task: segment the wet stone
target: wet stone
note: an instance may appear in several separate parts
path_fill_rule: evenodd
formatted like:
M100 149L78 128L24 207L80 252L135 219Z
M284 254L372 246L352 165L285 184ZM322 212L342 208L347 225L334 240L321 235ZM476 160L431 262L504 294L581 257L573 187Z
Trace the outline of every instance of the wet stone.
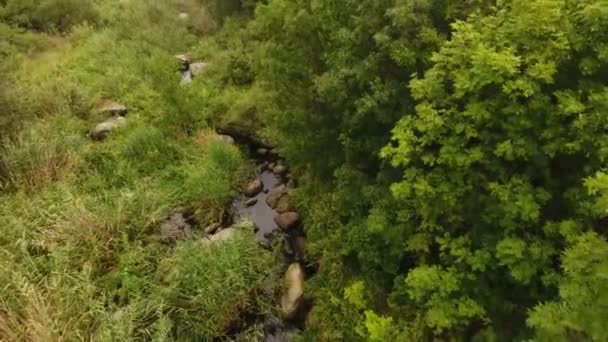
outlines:
M257 155L261 157L264 157L268 155L269 150L265 148L258 148L256 151Z
M263 190L263 186L264 186L261 180L259 179L255 179L248 184L244 190L244 194L249 197L253 197L255 196Z
M272 170L273 172L274 173L279 176L283 176L286 175L288 170L286 166L281 164L278 164L274 166Z
M297 213L293 212L288 212L276 216L275 221L279 227L285 231L287 231L297 227L299 225L300 221L299 216Z
M289 199L289 195L285 194L284 195L280 197L276 205L275 210L280 214L286 213L292 210Z
M266 199L266 201L267 205L273 209L274 209L278 206L279 202L281 199L285 194L284 190L278 188L271 191L270 191Z
M299 263L293 263L288 268L284 278L285 286L287 290L281 298L281 307L286 318L293 318L296 314L302 302L302 298L304 293L304 271Z

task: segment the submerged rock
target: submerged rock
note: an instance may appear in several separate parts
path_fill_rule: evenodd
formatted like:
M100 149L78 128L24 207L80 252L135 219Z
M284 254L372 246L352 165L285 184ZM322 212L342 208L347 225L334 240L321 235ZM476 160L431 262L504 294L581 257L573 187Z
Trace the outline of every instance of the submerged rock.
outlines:
M287 290L281 299L281 306L284 316L289 319L292 318L296 315L301 304L304 291L304 273L303 269L299 263L292 263L288 268L284 278L285 286Z
M202 76L208 72L209 67L209 63L199 62L195 63L191 63L190 66L190 70L193 76Z
M263 184L261 180L259 179L255 179L248 184L244 190L244 194L249 197L253 197L255 196L263 190Z
M113 102L111 102L106 104L98 109L97 110L98 113L106 115L120 116L124 116L128 113L128 108L124 105L119 103Z
M161 234L164 240L169 241L173 241L182 240L186 238L192 234L192 227L188 220L183 213L175 213L164 223L161 226Z
M278 226L285 231L287 231L297 227L300 222L299 216L297 213L293 212L287 212L276 216L274 219Z
M89 137L97 141L101 141L107 138L108 134L112 131L127 124L124 117L118 116L119 117L112 118L106 121L99 124L89 133Z

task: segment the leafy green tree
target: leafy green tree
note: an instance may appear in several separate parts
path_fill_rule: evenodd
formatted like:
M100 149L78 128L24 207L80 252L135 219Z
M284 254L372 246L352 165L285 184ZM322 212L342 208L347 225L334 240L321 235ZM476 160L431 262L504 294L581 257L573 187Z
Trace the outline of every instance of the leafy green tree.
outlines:
M600 41L606 40L606 7L597 1L570 2L513 0L502 2L492 13L455 22L453 35L432 58L433 66L411 82L412 92L417 101L415 112L402 118L393 131L394 143L383 149L383 155L403 171L402 180L391 187L406 214L404 224L414 227L408 239L417 245L417 267L409 271L405 286L397 286L394 296L414 299L415 304L403 304L421 311L427 325L437 332L443 331L437 318L445 319L445 327L470 329L473 316L491 325L503 336L509 333L526 334L521 325L527 308L553 297L558 285L558 270L553 266L566 241L554 228L589 224L591 229L600 229L599 215L589 209L589 195L583 186L583 180L601 168L605 163L606 89L604 84L606 64ZM456 272L462 283L456 287L475 302L462 316L445 304L450 302L445 297L436 307L433 297L451 292L453 281L411 283L417 273L427 280L430 265L440 265ZM586 247L580 244L565 252L564 267L567 273L572 273L571 264L592 262L578 259L576 251ZM568 300L574 285L570 282L559 286L560 292ZM419 290L431 291L432 296L420 301ZM536 326L543 326L539 312L531 322ZM596 320L603 316L601 310L590 314ZM518 325L519 332L507 326Z

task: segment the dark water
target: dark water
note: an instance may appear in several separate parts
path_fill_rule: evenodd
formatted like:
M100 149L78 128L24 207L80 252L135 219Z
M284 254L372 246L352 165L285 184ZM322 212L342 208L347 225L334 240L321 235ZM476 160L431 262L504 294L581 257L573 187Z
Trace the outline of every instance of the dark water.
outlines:
M252 219L258 229L256 235L256 239L261 242L269 241L268 240L272 233L278 229L278 227L273 218L277 215L276 211L269 207L266 201L269 193L275 189L283 189L285 186L279 178L273 173L269 171L264 171L260 176L265 189L253 198L257 199L257 203L251 207L247 207L246 202L250 199L245 196L241 195L234 200L232 207L235 214L235 218L248 218Z

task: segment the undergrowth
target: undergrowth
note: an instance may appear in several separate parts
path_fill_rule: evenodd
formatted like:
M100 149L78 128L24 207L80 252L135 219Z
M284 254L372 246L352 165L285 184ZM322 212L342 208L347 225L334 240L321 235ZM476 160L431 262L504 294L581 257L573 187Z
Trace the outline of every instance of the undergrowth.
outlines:
M214 91L205 80L196 80L191 87L178 87L180 76L174 54L186 51L196 41L191 25L178 18L179 11L190 10L192 16L200 15L200 3L178 8L173 2L122 1L86 1L87 12L77 12L86 17L62 17L52 5L81 6L80 1L44 1L41 8L10 0L0 11L0 37L1 71L0 90L2 144L0 157L0 341L50 341L205 340L226 334L241 310L252 306L268 311L270 300L257 297L254 292L275 276L274 255L258 247L251 231L243 231L240 237L215 248L204 248L200 243L202 228L220 218L250 166L238 148L220 141L209 122L214 106L203 93ZM106 118L94 110L108 100L128 105L127 125L112 133L106 141L96 143L87 138L87 131ZM192 237L176 244L165 243L158 228L177 207L194 207L197 221ZM44 24L38 19L48 11L57 19ZM248 331L247 337L260 333ZM204 134L206 144L199 144Z

